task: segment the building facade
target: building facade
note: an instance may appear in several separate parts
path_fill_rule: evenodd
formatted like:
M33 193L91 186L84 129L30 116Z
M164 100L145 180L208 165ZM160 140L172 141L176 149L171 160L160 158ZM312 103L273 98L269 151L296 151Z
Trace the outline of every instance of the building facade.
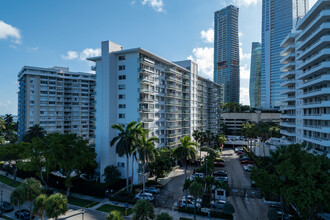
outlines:
M268 112L256 111L254 112L241 112L243 113L227 112L221 113L221 121L226 131L225 133L229 135L242 135L242 133L243 123L247 123L247 122L251 123L268 122L280 123L280 112Z
M76 133L84 138L89 139L93 144L95 121L95 74L75 72L70 72L68 68L61 67L45 68L24 66L18 75L19 88L18 95L18 121L19 127L18 132L19 140L22 140L25 133L31 126L38 124L45 129L47 133L57 132L64 133Z
M192 134L193 130L200 129L208 129L215 133L220 131L220 104L223 100L223 87L198 75L198 65L192 61L171 62L141 48L136 48L123 50L121 46L106 40L102 45L102 55L98 57L88 58L96 64L93 68L96 72L97 89L96 94L96 144L97 160L101 174L107 165L117 165L122 175L126 177L126 159L118 156L114 147L110 148L108 143L118 134L109 126L113 124L120 124L124 125L132 121L142 122L144 128L149 129L149 136L157 136L159 140L155 147L177 147L183 136ZM135 183L140 182L141 178L139 172L135 172ZM139 163L134 166L138 169ZM132 175L130 170L128 176Z
M313 147L316 152L329 154L330 142L330 79L329 75L330 69L330 49L329 51L330 36L328 31L330 26L328 20L330 17L330 2L325 0L319 0L312 8L296 25L296 32L289 35L282 43L283 51L281 52L282 56L282 73L281 77L283 81L282 85L283 93L287 94L281 107L282 112L281 133L288 137L293 143L301 143L305 142Z
M253 108L257 107L261 107L261 43L257 42L253 42L252 45L251 58L250 79L249 88L250 106Z
M280 54L281 50L280 44L291 31L296 24L298 18L303 17L307 12L309 8L309 0L262 0L262 48L261 71L261 106L267 109L280 107L282 95L280 93L280 85L281 81L280 77L281 73L280 68L281 68L280 63L281 58Z
M238 21L239 9L232 5L231 5L223 9L215 12L214 23L214 82L224 85L224 94L225 102L235 102L239 103L240 93L240 76L239 49L238 26Z

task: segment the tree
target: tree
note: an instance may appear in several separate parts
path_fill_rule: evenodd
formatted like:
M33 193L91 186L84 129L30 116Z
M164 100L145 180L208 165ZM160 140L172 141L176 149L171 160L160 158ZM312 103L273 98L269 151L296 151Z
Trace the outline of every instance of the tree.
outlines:
M64 215L68 210L68 201L66 196L62 194L58 193L50 195L46 201L46 214L48 218L53 218L56 220L60 215Z
M25 179L19 187L22 188L21 194L22 192L22 197L23 201L28 201L30 204L30 213L33 213L32 210L33 201L41 194L41 183L37 180L33 178L27 178L29 179ZM30 219L32 219L32 215L30 215Z
M288 206L293 206L301 219L311 219L315 217L317 213L322 210L326 210L330 208L330 203L328 198L330 198L330 190L329 192L330 178L328 172L330 168L330 159L325 156L327 155L314 155L306 151L305 145L295 144L278 150L280 151L276 156L281 159L273 169L266 170L265 168L252 170L251 177L263 191L278 194L283 198L283 202Z
M202 197L203 193L203 188L202 184L199 183L195 181L190 185L189 190L190 194L195 198L194 203L194 219L196 220L196 204L197 198L198 198Z
M235 212L235 210L233 206L230 202L226 202L223 209L223 213L227 215L233 215Z
M270 208L268 211L267 217L268 215L269 220L278 220L279 219L277 211L275 208Z
M131 192L133 191L134 175L134 160L137 160L138 146L138 142L141 136L144 132L148 132L147 130L142 128L142 123L140 123L135 126L135 127L132 134L133 136L133 144L131 146L132 164L132 169L131 186L130 190Z
M17 187L11 194L10 199L11 203L15 205L18 205L18 209L21 210L20 207L20 205L24 202L23 193L23 188L21 187Z
M23 158L24 152L28 144L23 142L20 143L3 145L0 146L0 160L3 161L7 162L9 166L8 167L12 166L14 167L14 171L13 176L14 176L13 181L16 185L16 177L17 169L19 164ZM7 169L7 175L9 171Z
M121 212L120 212L116 210L112 211L106 216L106 218L108 220L124 220L124 218L122 216Z
M33 213L38 216L43 220L44 214L45 209L46 211L46 207L47 195L43 194L40 195L34 200L33 205Z
M184 165L185 169L184 174L184 178L186 181L187 177L187 161L190 160L195 160L196 156L196 148L195 150L194 146L199 146L194 142L192 142L190 137L188 136L184 136L186 137L180 138L181 144L174 150L174 154L177 158L177 159L181 160ZM186 198L187 196L187 189L186 191ZM186 204L187 206L187 203Z
M25 158L25 160L21 162L20 168L24 170L31 171L35 171L37 175L45 186L47 190L48 189L48 185L44 179L43 172L45 169L48 173L50 165L48 164L49 150L46 143L45 143L44 139L38 138L33 138L32 143L27 143L25 149L23 157Z
M219 135L216 135L215 140L217 148L219 148L221 151L222 153L222 148L226 141L227 141L225 135L223 134Z
M136 140L137 142L139 157L143 164L143 194L145 191L145 166L148 162L153 160L155 157L155 146L154 141L155 143L158 139L157 137L153 137L147 138L148 131L144 131L140 137Z
M171 216L167 213L165 212L163 212L159 214L156 218L156 220L173 220L172 216Z
M135 211L135 215L133 217L134 220L145 220L149 218L153 219L155 216L154 211L154 207L149 201L145 200L140 200L136 202L134 210Z
M40 138L44 138L46 135L46 130L38 124L36 124L34 125L28 129L28 130L23 137L23 141L28 142L32 142L32 139L35 138L39 137Z
M196 150L194 147L195 146L199 146L194 142L192 142L190 137L189 136L185 136L182 138L180 138L180 142L181 142L178 147L174 150L174 154L178 160L181 160L184 165L185 169L185 176L184 174L185 180L187 177L187 161L190 160L195 160L197 151Z
M152 174L156 176L156 183L158 180L158 178L164 177L166 173L172 170L173 159L172 157L171 150L164 148L160 148L155 150L155 159L151 162L148 165L151 170Z
M140 125L137 122L133 121L126 125L125 127L119 124L115 124L111 126L111 127L119 132L118 135L111 140L110 145L111 147L115 145L116 145L116 153L121 157L126 156L126 187L128 192L129 190L129 157L131 156L132 152L132 147L134 143L136 136L141 130L139 129Z
M192 135L195 141L197 141L199 143L200 155L200 166L202 163L202 158L201 156L202 148L206 141L206 136L204 131L194 130Z
M121 174L117 167L113 165L109 166L108 166L104 169L104 173L103 175L105 178L105 183L109 186L117 182L119 178L121 175Z
M4 122L5 122L6 129L10 129L12 125L13 121L13 117L12 114L6 114L4 118Z
M88 140L85 140L81 137L74 133L67 133L63 134L57 133L52 133L46 136L46 141L49 151L48 160L52 170L60 170L66 178L65 184L67 188L67 197L69 196L71 185L71 175L74 171L77 173L82 170L88 165L92 165L96 157L95 150L88 144Z

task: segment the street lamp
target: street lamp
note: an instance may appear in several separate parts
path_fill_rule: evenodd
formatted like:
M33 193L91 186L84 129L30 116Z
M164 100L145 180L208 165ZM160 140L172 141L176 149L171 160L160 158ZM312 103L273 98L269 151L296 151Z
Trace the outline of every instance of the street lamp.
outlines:
M1 189L1 197L0 210L0 214L2 214L3 206L2 195L3 197L3 192Z
M84 220L85 209L84 211L82 208L81 212L82 216L82 220Z

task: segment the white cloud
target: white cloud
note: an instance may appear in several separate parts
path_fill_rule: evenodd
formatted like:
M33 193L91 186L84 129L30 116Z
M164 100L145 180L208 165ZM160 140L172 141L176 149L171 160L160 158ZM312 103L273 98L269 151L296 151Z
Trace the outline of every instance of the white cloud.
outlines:
M193 51L193 55L191 55L186 59L190 59L193 60L198 63L199 74L203 76L212 80L213 78L213 48L211 47L205 47L203 48L194 48Z
M240 87L240 103L245 105L249 105L250 104L249 95L249 88L244 87Z
M251 57L251 53L244 53L242 47L239 47L240 56L240 60L249 60Z
M80 54L80 59L84 61L85 60L87 59L85 58L99 56L101 55L101 49L99 48L94 49L92 48L87 48L83 50Z
M26 47L27 51L31 52L32 51L36 51L40 48L36 47L27 47L27 49Z
M66 55L61 55L62 59L67 60L79 60L86 61L86 58L91 57L100 56L101 54L101 49L99 48L94 49L92 48L87 48L80 52L79 51L75 51L69 50Z
M205 41L203 42L209 43L213 43L214 41L214 29L210 28L206 31L202 30L201 33L201 38Z
M165 12L163 8L164 4L163 5L163 0L144 0L141 2L143 5L147 5L146 4L153 8L155 11L160 12Z
M135 5L136 3L136 1L134 0L130 2L130 5Z
M78 58L79 56L77 52L75 51L71 51L70 49L67 53L67 55L61 55L62 59L67 60L73 60Z
M250 79L250 70L247 64L243 64L245 65L240 65L240 78L243 79Z
M21 35L19 29L16 28L0 20L0 39L4 39L11 38L13 43L20 44L21 42Z
M241 38L243 35L243 33L241 32L238 33L239 38Z
M5 101L0 101L0 115L7 114L12 112L16 112L14 111L15 105L11 100L7 100ZM17 113L17 110L16 111Z
M247 7L251 5L255 5L260 2L262 1L260 0L232 0L231 3L240 7L241 6L247 6Z

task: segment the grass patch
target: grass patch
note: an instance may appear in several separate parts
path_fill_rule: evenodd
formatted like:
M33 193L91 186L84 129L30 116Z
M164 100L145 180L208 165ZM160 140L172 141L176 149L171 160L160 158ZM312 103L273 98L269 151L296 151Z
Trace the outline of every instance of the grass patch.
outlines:
M106 212L108 213L115 210L121 212L121 213L123 216L127 216L135 212L134 211L134 210L130 208L128 210L127 208L127 213L126 213L126 209L124 207L120 207L107 204L106 204L102 206L95 210Z
M0 176L0 182L4 183L5 184L16 188L16 187L20 185L20 183L16 181L16 184L14 184L13 180L5 176L1 175Z
M2 219L9 220L14 220L12 218L2 215L0 216Z
M74 205L81 207L88 208L92 207L100 203L98 202L93 201L77 198L73 197L69 197L68 202L69 204Z

